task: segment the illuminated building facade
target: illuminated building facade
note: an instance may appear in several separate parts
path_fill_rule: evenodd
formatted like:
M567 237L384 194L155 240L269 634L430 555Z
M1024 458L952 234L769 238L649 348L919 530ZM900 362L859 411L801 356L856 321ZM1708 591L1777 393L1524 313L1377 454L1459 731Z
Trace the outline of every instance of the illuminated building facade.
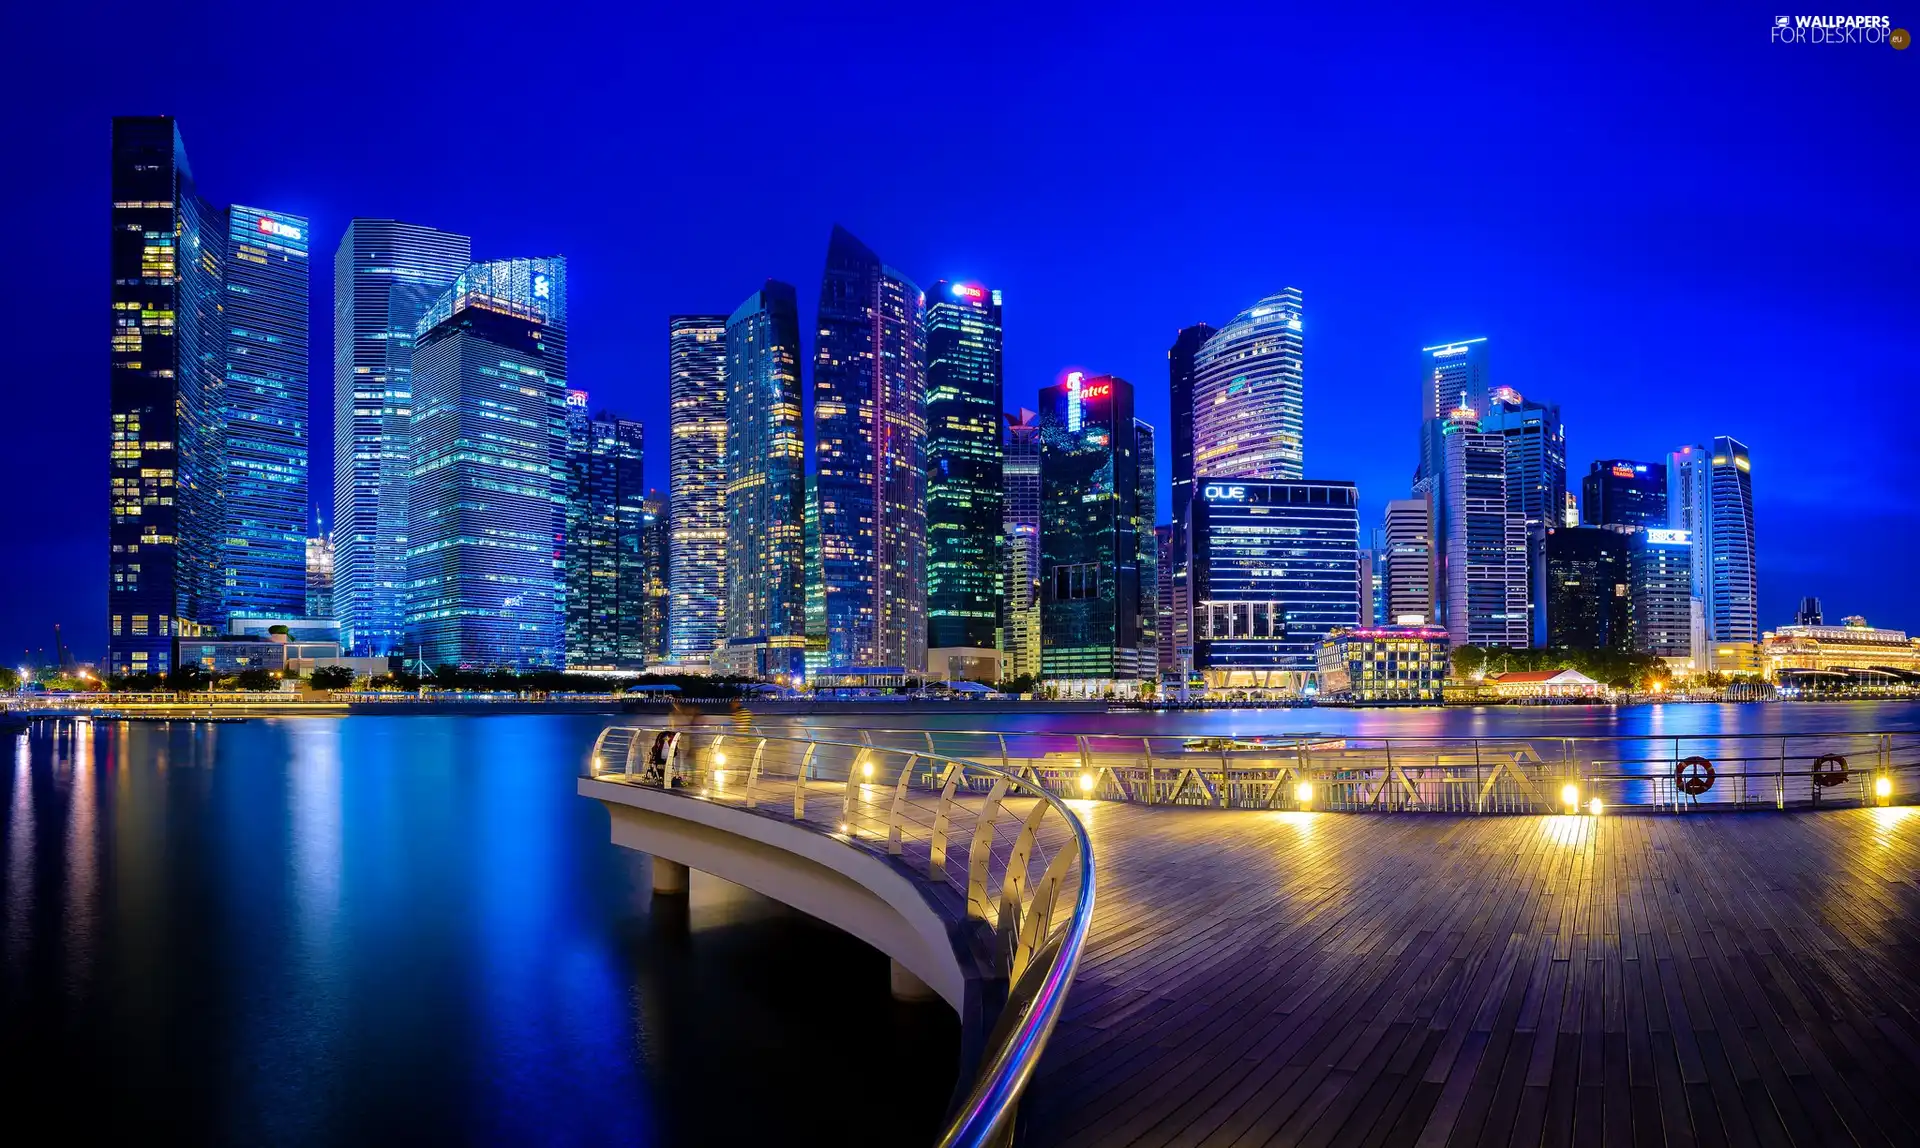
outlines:
M1002 648L1010 677L1029 676L1038 679L1041 673L1041 428L1035 412L1023 409L1016 414L1006 414L1003 469L1004 497L1003 528L1004 535Z
M670 604L667 623L667 658L676 665L704 666L722 640L726 593L726 439L728 392L726 382L726 315L678 315L669 319L670 490L668 528Z
M1391 500L1386 507L1384 529L1385 554L1382 563L1385 582L1383 623L1397 623L1404 618L1416 617L1429 622L1434 616L1432 593L1432 546L1430 534L1430 507L1427 497Z
M569 391L568 400L569 441L566 558L567 667L571 669L614 670L643 669L652 659L649 614L655 607L646 555L647 496L643 473L644 437L642 423L605 412L585 418L585 392Z
M334 619L333 596L333 569L334 555L331 534L322 528L318 533L307 538L305 548L305 581L306 587L305 616L311 618Z
M1203 674L1210 688L1301 692L1317 677L1320 646L1334 630L1358 628L1361 616L1358 564L1359 515L1357 491L1353 483L1318 481L1275 482L1198 476L1191 516L1194 669Z
M1844 618L1843 625L1795 624L1767 632L1762 639L1762 662L1766 675L1784 685L1796 685L1814 690L1865 686L1909 690L1920 686L1920 639L1912 639L1903 631L1869 626L1862 616Z
M854 236L836 225L831 234L820 293L814 379L815 473L819 484L820 578L824 591L830 664L836 667L903 666L913 675L925 669L927 643L927 418L923 295L910 279L886 265Z
M1436 626L1381 625L1335 629L1318 645L1319 692L1322 697L1366 703L1439 703L1449 668L1449 638L1446 630Z
M1632 601L1632 647L1636 652L1657 655L1674 663L1690 662L1692 649L1691 534L1659 525L1636 530L1630 535L1628 556L1630 593Z
M174 639L224 621L222 485L225 467L221 411L226 345L220 314L225 220L199 196L178 130L172 117L116 117L112 124L110 265L111 269L109 600L109 674L170 671Z
M1491 391L1487 338L1481 337L1422 347L1425 365L1423 385L1424 420L1445 419L1457 407L1469 407L1478 412L1486 412Z
M1142 610L1152 610L1153 586L1142 584L1142 549L1153 546L1150 528L1141 538L1142 474L1132 384L1115 376L1089 377L1072 371L1063 382L1042 390L1039 396L1042 677L1058 693L1070 696L1134 695L1155 670L1151 659L1142 665Z
M1527 400L1510 388L1497 387L1487 396L1488 410L1479 423L1481 432L1501 435L1505 443L1508 513L1520 515L1525 520L1527 544L1527 576L1530 641L1537 646L1547 642L1545 538L1548 528L1560 526L1567 484L1565 435L1558 404Z
M225 333L223 531L224 619L302 616L306 611L305 563L309 451L308 401L309 279L308 221L303 217L236 204L228 210L222 324Z
M1172 524L1158 524L1154 528L1157 557L1155 585L1156 648L1155 669L1163 678L1176 672L1176 663L1174 649L1172 572L1176 564L1173 548L1176 529Z
M1506 444L1503 435L1480 432L1476 412L1463 406L1447 418L1427 422L1424 456L1434 465L1424 484L1431 495L1432 518L1434 622L1448 629L1454 648L1466 645L1523 648L1530 644L1526 523L1523 516L1511 511L1506 489Z
M1612 528L1588 526L1550 530L1545 538L1547 645L1553 648L1626 652L1632 648L1632 603L1627 534Z
M1216 476L1278 480L1299 479L1303 464L1303 360L1302 293L1288 288L1260 300L1208 339L1196 352L1193 394L1193 481L1197 484Z
M1139 627L1140 632L1139 661L1142 680L1157 681L1160 634L1158 605L1159 567L1159 547L1156 533L1157 475L1156 430L1150 424L1136 418L1134 422L1134 446L1138 476L1134 526L1140 575Z
M1750 453L1741 441L1724 436L1711 439L1711 446L1686 446L1669 456L1668 479L1669 525L1691 531L1693 542L1693 597L1699 602L1693 656L1696 668L1726 673L1755 673L1761 671L1757 575Z
M420 316L471 262L469 237L391 220L353 219L337 248L334 265L334 488L335 606L343 647L353 656L373 656L403 652L408 598L408 494L411 482L412 351Z
M657 490L650 490L641 505L638 555L622 551L623 579L628 576L628 568L640 579L643 590L643 601L639 611L638 628L639 655L642 666L666 661L671 596L669 565L670 532L667 497Z
M806 617L805 476L798 316L793 287L770 279L729 317L726 329L726 376L728 392L726 514L727 518L724 635L717 668L727 674L793 681L805 677Z
M1002 586L1000 550L1003 533L1001 292L973 283L938 281L927 294L925 325L927 610L930 648L995 650L999 644Z
M1666 468L1660 465L1621 459L1594 461L1582 481L1581 523L1592 526L1624 526L1646 528L1668 527L1667 482Z
M412 469L407 501L408 651L423 666L562 668L566 657L565 533L568 474L566 264L561 257L475 262L421 313L411 351Z

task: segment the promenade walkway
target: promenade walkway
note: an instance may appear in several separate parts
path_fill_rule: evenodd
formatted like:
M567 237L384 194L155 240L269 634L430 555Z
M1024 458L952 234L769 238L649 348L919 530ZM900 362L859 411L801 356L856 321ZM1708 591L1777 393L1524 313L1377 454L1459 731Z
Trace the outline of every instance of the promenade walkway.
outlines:
M1064 1013L1022 1103L1024 1145L1207 1145L1916 1144L1920 1133L1920 809L1906 807L1790 813L1466 818L1233 811L1076 802L1093 842L1100 893L1091 935Z

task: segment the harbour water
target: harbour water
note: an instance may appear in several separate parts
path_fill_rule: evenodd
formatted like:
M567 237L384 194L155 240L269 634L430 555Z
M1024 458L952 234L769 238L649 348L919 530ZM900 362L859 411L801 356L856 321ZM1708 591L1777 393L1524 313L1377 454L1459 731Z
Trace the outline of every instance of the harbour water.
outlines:
M948 1009L892 1002L884 956L757 895L702 877L684 907L651 899L645 858L610 845L606 812L574 791L583 756L608 718L572 715L264 719L224 726L117 723L47 726L0 741L5 778L0 826L0 1094L12 1140L29 1128L194 1144L794 1143L831 1124L858 1124L862 1144L927 1143L950 1094L958 1033ZM1920 729L1920 704L1848 703L1638 707L994 715L993 725L1047 732L1529 737L1726 735ZM779 720L843 733L886 725L976 728L968 714L879 714Z

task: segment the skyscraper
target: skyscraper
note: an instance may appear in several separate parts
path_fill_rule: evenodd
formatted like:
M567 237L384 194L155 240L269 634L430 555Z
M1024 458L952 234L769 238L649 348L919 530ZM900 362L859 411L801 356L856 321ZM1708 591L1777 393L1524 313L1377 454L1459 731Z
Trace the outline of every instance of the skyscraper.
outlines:
M1299 694L1318 673L1319 647L1333 630L1358 627L1362 613L1358 574L1359 496L1352 482L1270 481L1199 477L1191 515L1194 666L1213 688L1278 690Z
M1001 609L1001 548L1003 531L1001 293L978 284L940 281L932 285L926 306L927 605L930 648L990 650L997 648Z
M226 338L220 318L224 222L198 193L179 132L172 117L115 117L112 130L111 187L110 517L109 673L117 675L171 670L173 639L224 621L221 486L224 480L222 400Z
M1632 603L1632 646L1635 651L1673 660L1691 660L1691 538L1688 532L1657 525L1635 530L1629 540L1629 578Z
M725 643L720 652L719 669L731 674L793 680L805 676L805 481L798 315L793 287L770 279L732 314L726 325L728 411L727 430Z
M567 317L565 260L550 257L474 263L425 309L416 326L411 363L411 481L407 496L408 651L425 665L559 669L565 662L566 589L563 548L567 489Z
M1002 645L1009 677L1030 676L1037 679L1041 673L1041 538L1041 459L1040 426L1033 411L1022 409L1016 414L1006 414L1003 473L1005 492L1003 526L1005 537Z
M1628 533L1605 527L1589 526L1549 530L1545 540L1547 645L1559 649L1627 651L1632 647L1631 619L1632 605Z
M1596 460L1582 480L1582 522L1587 525L1616 525L1644 527L1666 527L1668 522L1666 469L1657 463L1651 464L1622 459Z
M1134 448L1138 491L1133 524L1140 580L1139 611L1139 670L1142 681L1157 681L1159 635L1158 594L1159 576L1158 572L1159 550L1156 539L1157 465L1155 428L1141 419L1134 418Z
M926 436L924 300L918 287L838 225L831 234L820 293L814 379L815 452L821 546L820 578L824 589L830 664L836 667L898 666L916 675L924 669L927 637L926 558Z
M1301 291L1288 287L1253 304L1205 342L1196 354L1193 398L1193 479L1197 483L1214 476L1244 479L1291 480L1301 478L1303 462L1303 348Z
M1479 423L1481 432L1501 435L1505 442L1508 512L1520 515L1526 523L1530 641L1537 645L1547 644L1545 537L1548 528L1560 526L1567 486L1565 435L1558 404L1527 400L1511 388L1499 387L1487 396L1488 410Z
M305 549L305 617L317 619L330 619L334 618L333 599L333 546L330 532L320 529L317 534L307 537Z
M1141 680L1153 676L1153 662L1141 665L1141 541L1137 533L1142 502L1142 479L1131 383L1112 375L1090 378L1072 371L1063 382L1041 391L1039 421L1041 429L1042 673L1047 682L1065 695L1137 694ZM1154 588L1148 583L1143 592L1151 600Z
M1157 554L1155 589L1156 641L1155 669L1163 676L1173 674L1176 666L1173 644L1173 610L1172 571L1175 565L1173 546L1176 528L1171 524L1159 524L1153 527Z
M1425 456L1434 466L1427 483L1432 497L1433 595L1436 623L1447 627L1453 645L1525 647L1530 643L1526 522L1523 516L1511 511L1506 489L1506 444L1503 435L1480 432L1476 412L1463 406L1446 419L1428 420Z
M334 256L334 460L335 612L345 650L359 656L402 652L407 610L408 491L411 480L412 352L419 318L471 262L471 241L464 236L391 220L352 219Z
M1478 337L1421 348L1427 362L1423 387L1424 419L1444 419L1456 408L1469 407L1482 414L1487 410L1491 387L1487 356L1487 338Z
M1724 436L1711 439L1711 449L1697 445L1680 448L1669 456L1668 509L1670 526L1692 532L1693 597L1699 604L1699 617L1694 629L1693 657L1696 668L1728 673L1751 673L1760 670L1756 553L1749 450L1741 441Z
M668 613L667 659L679 665L705 665L724 636L726 513L725 509L727 404L725 315L679 315L669 319L670 476L668 562L671 603Z
M1433 563L1429 499L1421 497L1388 501L1384 526L1386 551L1383 563L1387 586L1383 624L1400 624L1403 619L1417 617L1423 622L1431 621L1435 614L1432 592Z
M1170 519L1177 528L1180 524L1192 495L1194 472L1194 395L1198 355L1201 348L1218 330L1207 323L1198 323L1179 330L1168 352L1172 466Z
M574 397L586 398L582 391L568 392L570 424L578 419L577 441L569 434L566 558L568 669L642 669L651 661L649 617L653 604L646 551L647 495L643 477L644 439L642 423L603 411L590 418L578 418L585 406L573 404Z
M225 332L223 534L224 619L301 616L306 612L305 563L309 452L308 402L309 278L308 222L305 218L236 204L227 211L223 328Z
M666 661L671 597L668 566L670 538L667 496L657 490L650 490L641 505L638 563L644 589L644 601L638 621L639 651L643 666ZM628 557L623 550L622 561Z

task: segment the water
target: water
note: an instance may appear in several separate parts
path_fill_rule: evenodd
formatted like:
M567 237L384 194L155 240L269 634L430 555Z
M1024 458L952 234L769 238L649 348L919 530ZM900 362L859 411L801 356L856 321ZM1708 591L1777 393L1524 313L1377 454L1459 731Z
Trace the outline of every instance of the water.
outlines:
M948 1008L891 1002L885 957L834 930L743 890L700 876L684 909L652 904L646 858L610 844L605 809L574 794L579 765L604 719L536 716L303 718L200 727L107 723L3 739L0 947L0 1138L21 1143L84 1120L85 1139L198 1144L788 1144L855 1118L874 1144L929 1142L952 1089L959 1030Z

